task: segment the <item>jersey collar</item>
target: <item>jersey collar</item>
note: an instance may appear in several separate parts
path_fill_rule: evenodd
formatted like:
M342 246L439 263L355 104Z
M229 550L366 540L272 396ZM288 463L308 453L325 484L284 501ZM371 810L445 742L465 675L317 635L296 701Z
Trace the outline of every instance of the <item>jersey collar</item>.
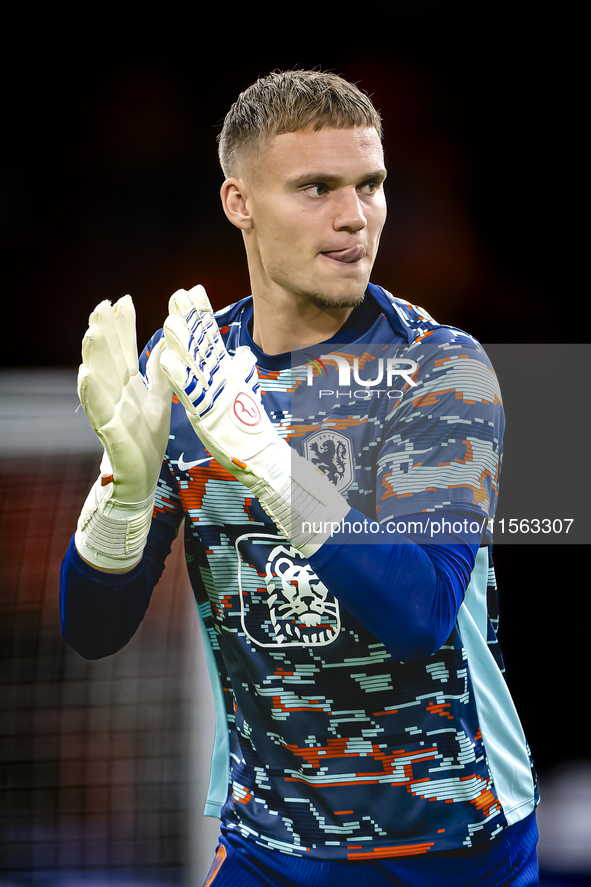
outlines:
M406 342L408 333L403 327L395 311L380 287L369 284L363 303L355 308L345 323L333 337L320 344L328 348L338 345L347 344L360 340L371 328L382 314L386 315L390 326L394 328L393 319L397 326L396 330ZM266 354L254 343L250 330L253 314L253 304L250 298L242 310L239 344L248 346L254 353L260 368L273 371L289 369L292 365L292 352L270 355Z

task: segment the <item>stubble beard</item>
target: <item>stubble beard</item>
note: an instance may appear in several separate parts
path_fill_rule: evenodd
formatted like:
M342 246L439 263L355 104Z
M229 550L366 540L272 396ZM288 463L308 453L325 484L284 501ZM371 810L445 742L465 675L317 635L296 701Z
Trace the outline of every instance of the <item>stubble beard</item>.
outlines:
M341 298L332 299L320 293L314 292L304 292L300 294L303 299L316 307L324 310L331 309L354 308L363 303L365 296L365 291L358 295L341 297Z

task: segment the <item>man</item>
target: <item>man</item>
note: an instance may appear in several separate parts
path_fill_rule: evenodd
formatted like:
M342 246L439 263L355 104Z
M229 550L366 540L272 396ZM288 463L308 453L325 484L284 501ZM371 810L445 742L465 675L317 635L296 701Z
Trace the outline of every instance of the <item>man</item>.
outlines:
M502 406L494 372L478 342L368 282L386 215L380 118L366 95L334 74L289 71L264 77L242 94L227 116L220 140L223 211L243 235L253 294L213 316L203 287L174 294L165 328L152 338L137 367L133 310L130 298L97 306L84 341L78 393L105 450L101 476L88 497L62 570L63 635L80 654L96 659L124 646L140 622L183 518L188 568L198 604L217 707L217 727L207 812L222 816L222 836L207 884L405 884L536 884L536 786L525 738L504 680L493 624L495 581L488 548L497 495L503 426Z

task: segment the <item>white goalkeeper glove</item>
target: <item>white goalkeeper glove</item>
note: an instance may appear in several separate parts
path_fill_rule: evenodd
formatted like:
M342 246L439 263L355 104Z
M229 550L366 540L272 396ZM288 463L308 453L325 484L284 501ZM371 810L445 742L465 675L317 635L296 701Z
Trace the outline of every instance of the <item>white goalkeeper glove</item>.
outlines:
M160 367L160 357L165 341L160 341L150 356L146 368L147 384L139 371L135 324L135 311L131 297L127 294L113 306L107 301L101 302L89 317L89 326L82 343L82 362L78 376L78 394L82 405L105 450L101 466L101 475L91 490L82 510L75 539L76 546L82 557L94 566L106 571L126 571L140 560L151 522L155 489L169 436L170 424L171 391Z
M166 348L160 359L162 368L172 388L179 398L196 433L214 458L252 491L283 534L305 555L311 555L330 535L330 527L341 522L349 510L348 504L326 477L298 454L279 435L266 413L258 395L258 379L254 355L247 346L238 348L233 359L227 353L204 288L198 285L189 291L180 290L171 297L169 304L170 313L164 325ZM323 528L318 534L312 529L320 523Z

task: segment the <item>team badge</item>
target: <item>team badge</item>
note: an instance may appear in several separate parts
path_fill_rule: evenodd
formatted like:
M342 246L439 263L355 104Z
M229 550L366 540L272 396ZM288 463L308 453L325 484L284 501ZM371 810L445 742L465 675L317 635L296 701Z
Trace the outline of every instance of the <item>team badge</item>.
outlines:
M264 534L249 534L238 539L235 546L239 555L239 577L242 628L251 641L261 647L294 646L324 646L334 641L340 632L340 614L338 602L314 572L306 559L287 540L277 545L278 537Z
M306 439L303 444L304 457L329 478L340 493L347 489L354 480L354 471L351 442L345 434L335 430L319 430Z

